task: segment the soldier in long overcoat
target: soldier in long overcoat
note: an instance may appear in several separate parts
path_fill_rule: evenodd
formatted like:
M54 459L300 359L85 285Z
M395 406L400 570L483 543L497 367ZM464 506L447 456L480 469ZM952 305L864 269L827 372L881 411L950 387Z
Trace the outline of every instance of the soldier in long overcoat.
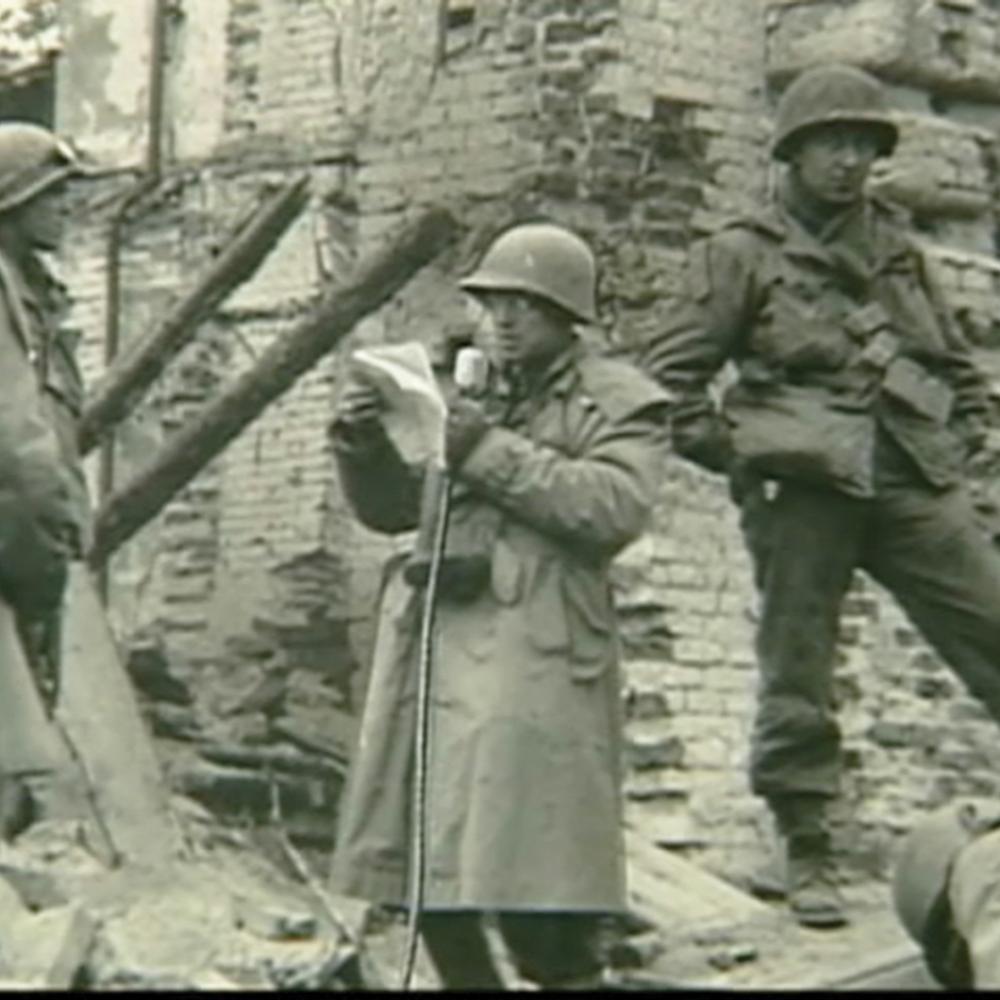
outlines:
M762 597L757 646L761 682L751 757L752 788L765 797L787 842L789 899L800 922L835 926L845 919L833 869L826 803L839 792L840 742L831 689L840 607L856 567L865 570L891 591L916 626L995 718L1000 719L1000 554L977 523L963 480L967 460L983 441L987 412L984 381L938 289L930 263L898 209L865 193L865 181L876 158L891 153L898 135L880 83L864 71L835 64L801 74L781 96L772 153L787 166L772 203L723 227L691 248L686 291L668 323L647 346L646 368L680 400L672 414L673 442L680 454L730 478ZM710 390L714 376L730 361L737 373L718 407Z
M644 529L656 491L662 450L657 427L667 397L653 382L626 363L588 355L577 341L572 324L594 320L594 260L584 241L560 227L540 223L516 227L499 236L464 286L482 303L492 320L502 385L484 401L452 400L447 421L447 458L454 483L453 506L439 597L432 697L427 892L421 932L446 988L500 986L478 918L493 910L523 976L546 986L593 981L601 969L593 938L598 917L622 912L626 904L620 805L621 716L617 634L607 572L614 555ZM332 881L339 891L391 904L405 904L412 808L411 783L415 691L422 589L406 581L419 577L412 563L390 567L382 596L372 675L352 771L342 802ZM405 465L378 421L378 398L357 383L345 392L332 430L343 483L360 520L380 532L400 532L416 526L424 471Z
M28 122L4 122L0 124L0 379L4 380L0 401L0 789L0 833L10 835L31 818L31 797L44 798L45 781L55 763L54 734L38 695L49 696L54 679L59 616L70 560L81 556L89 526L89 504L76 449L74 426L82 398L82 383L73 355L74 344L60 322L66 293L45 262L45 254L57 249L62 235L61 194L67 180L83 170L73 150L47 129ZM35 671L34 681L25 669L25 659Z

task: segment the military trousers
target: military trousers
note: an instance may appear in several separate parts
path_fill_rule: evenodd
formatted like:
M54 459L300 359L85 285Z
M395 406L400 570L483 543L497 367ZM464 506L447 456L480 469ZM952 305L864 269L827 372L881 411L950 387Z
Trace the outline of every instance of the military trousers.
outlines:
M599 945L600 915L586 913L504 911L497 915L499 931L521 976L543 988L560 988L590 978L596 978L602 967ZM445 989L503 989L503 981L493 961L479 910L427 911L420 918L421 935Z
M840 736L831 696L841 606L856 568L864 570L891 593L917 629L995 719L1000 721L1000 553L977 522L969 495L962 485L940 490L924 481L914 463L882 434L876 457L876 496L872 499L857 499L831 489L789 481L755 482L741 495L742 524L761 599L756 648L760 679L751 751L751 782L754 793L766 797L804 793L833 797L838 792L841 765Z

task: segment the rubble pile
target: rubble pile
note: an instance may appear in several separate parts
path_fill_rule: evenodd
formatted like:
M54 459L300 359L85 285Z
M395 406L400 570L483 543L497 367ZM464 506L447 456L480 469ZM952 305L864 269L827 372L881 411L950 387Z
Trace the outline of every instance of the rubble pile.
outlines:
M281 598L267 615L253 618L253 633L229 639L225 657L210 670L184 662L155 632L147 631L131 638L126 662L173 790L204 804L223 826L267 833L278 824L297 848L325 864L332 849L337 803L357 729L350 682L358 667L347 638L347 621L337 609L341 564L323 552L314 552L277 568L273 575Z
M11 844L0 844L0 989L193 989L244 990L377 988L394 972L378 968L378 942L382 932L366 903L323 895L289 879L239 835L220 835L210 815L195 803L175 797L174 807L185 833L185 855L155 867L106 867L88 850L86 825L76 820L49 820L33 825ZM370 955L367 942L377 942Z

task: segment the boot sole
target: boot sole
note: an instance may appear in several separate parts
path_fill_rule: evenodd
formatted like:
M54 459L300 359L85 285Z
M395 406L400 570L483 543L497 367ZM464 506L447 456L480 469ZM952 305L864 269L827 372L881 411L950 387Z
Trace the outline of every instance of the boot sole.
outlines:
M847 917L842 914L830 913L826 914L818 913L803 913L793 909L792 913L796 921L802 926L821 929L832 929L845 926L849 923Z

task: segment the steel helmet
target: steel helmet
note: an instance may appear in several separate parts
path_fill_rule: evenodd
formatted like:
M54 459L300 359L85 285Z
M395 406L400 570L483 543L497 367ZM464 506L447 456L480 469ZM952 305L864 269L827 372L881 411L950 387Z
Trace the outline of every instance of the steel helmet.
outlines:
M501 234L490 246L475 271L460 281L460 287L469 291L507 290L531 293L558 305L580 321L593 323L596 319L595 291L596 279L596 264L591 250L581 238L568 230L551 223L530 223L516 226Z
M910 936L924 950L928 965L937 978L947 985L952 975L947 957L949 947L947 926L942 927L942 918L947 915L947 890L952 865L958 855L979 833L996 825L1000 818L1000 804L993 800L965 799L936 810L917 824L904 838L893 874L893 900L897 914Z
M850 65L830 64L805 71L788 86L778 103L775 132L772 144L772 157L787 161L797 139L808 129L822 124L838 122L862 123L870 127L878 136L880 155L889 155L895 147L898 137L898 127L892 119L881 82L864 71Z
M43 126L23 121L0 121L0 213L4 213L24 203L70 176L84 172L76 153L68 144Z

